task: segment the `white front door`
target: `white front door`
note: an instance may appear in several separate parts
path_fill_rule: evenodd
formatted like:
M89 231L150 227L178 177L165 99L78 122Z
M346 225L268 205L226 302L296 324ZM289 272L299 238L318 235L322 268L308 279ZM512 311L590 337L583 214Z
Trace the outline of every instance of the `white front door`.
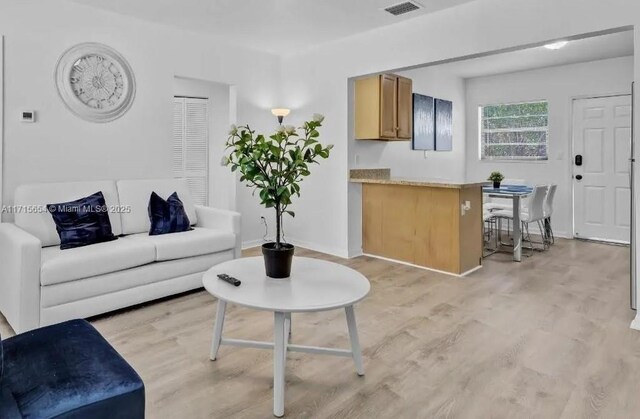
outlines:
M573 100L573 160L574 210L574 237L624 243L630 243L630 166L631 118L632 112L630 95Z

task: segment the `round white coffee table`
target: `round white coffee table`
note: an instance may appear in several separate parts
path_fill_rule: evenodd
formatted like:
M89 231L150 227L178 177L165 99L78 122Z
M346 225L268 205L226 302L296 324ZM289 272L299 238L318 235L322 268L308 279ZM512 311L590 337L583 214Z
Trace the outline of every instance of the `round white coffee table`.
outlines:
M214 325L210 359L215 361L220 345L225 345L274 350L274 415L280 417L284 415L284 394L286 355L287 351L342 356L353 358L358 375L364 375L364 371L353 305L363 299L370 291L370 284L366 277L354 270L342 265L317 259L294 257L291 277L287 279L266 278L263 257L253 257L233 260L217 265L204 274L203 283L206 290L218 299L216 319ZM300 312L326 311L327 310L345 308L347 322L352 350L316 347L290 344L289 339L291 328L291 313ZM258 310L274 312L274 343L224 338L222 333L227 302ZM225 273L242 281L241 285L236 287L217 278L217 274Z

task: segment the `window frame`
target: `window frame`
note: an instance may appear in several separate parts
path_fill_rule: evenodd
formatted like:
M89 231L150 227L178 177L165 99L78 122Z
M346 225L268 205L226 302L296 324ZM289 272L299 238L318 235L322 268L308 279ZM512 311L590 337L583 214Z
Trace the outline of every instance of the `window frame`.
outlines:
M494 162L507 163L522 163L545 164L549 162L549 103L549 99L538 99L534 100L520 101L514 102L490 103L478 105L478 158L480 162L485 162L490 163ZM547 122L546 128L540 127L532 127L520 130L520 132L530 132L535 131L546 132L546 155L542 158L528 158L520 156L500 157L487 158L483 156L484 140L482 135L486 132L483 128L483 110L485 107L498 106L507 106L531 104L537 104L540 103L547 103L547 115L529 115L532 116L547 116ZM499 130L503 132L518 132L519 129L493 129L492 132L499 132ZM520 143L504 143L509 145L522 144ZM540 130L530 128L542 128Z

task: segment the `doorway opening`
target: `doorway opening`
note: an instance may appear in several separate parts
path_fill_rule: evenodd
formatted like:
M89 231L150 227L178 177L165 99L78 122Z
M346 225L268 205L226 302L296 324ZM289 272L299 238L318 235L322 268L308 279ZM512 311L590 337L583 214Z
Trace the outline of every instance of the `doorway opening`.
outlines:
M453 150L445 152L412 150L410 143L392 142L367 142L355 140L353 121L349 127L349 169L390 168L392 177L439 179L450 181L483 182L494 170L502 173L506 185L536 187L547 185L557 187L550 222L555 242L535 232L533 239L553 262L568 269L581 269L593 262L594 256L608 259L625 271L615 286L631 287L632 308L635 308L635 273L633 241L633 186L631 182L632 129L631 86L634 74L634 28L626 27L565 38L561 46L551 42L431 63L400 69L382 69L374 75L390 73L413 80L413 94L453 101ZM604 185L605 190L591 189L582 194L599 205L590 205L582 217L587 222L606 216L615 234L591 234L582 228L576 229L577 208L574 190L575 176L580 175L585 179L597 170L596 161L589 156L596 151L595 134L583 141L582 148L574 144L574 102L590 99L613 101L613 97L623 102L606 105L611 116L611 128L600 127L603 143L599 158L607 152L611 186ZM357 186L349 185L349 249L354 255L362 251L362 197ZM570 240L576 238L592 238L627 246L616 247ZM350 111L353 115L354 81L371 76L363 73L350 80ZM502 228L506 230L505 248L518 248L510 239L509 222L502 222ZM511 261L511 255L505 253L486 260L506 265ZM504 200L489 203L500 204L515 213L513 206ZM582 152L583 166L575 166L577 151Z

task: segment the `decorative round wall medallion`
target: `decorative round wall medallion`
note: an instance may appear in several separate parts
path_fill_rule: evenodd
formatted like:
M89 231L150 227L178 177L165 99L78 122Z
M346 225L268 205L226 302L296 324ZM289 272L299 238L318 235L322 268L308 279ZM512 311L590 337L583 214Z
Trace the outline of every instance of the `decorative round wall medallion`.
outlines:
M83 119L94 122L106 122L114 120L122 116L129 109L133 102L135 94L135 81L132 69L122 55L113 49L105 45L97 43L83 43L72 47L63 53L58 61L55 74L55 78L59 95L69 110Z

